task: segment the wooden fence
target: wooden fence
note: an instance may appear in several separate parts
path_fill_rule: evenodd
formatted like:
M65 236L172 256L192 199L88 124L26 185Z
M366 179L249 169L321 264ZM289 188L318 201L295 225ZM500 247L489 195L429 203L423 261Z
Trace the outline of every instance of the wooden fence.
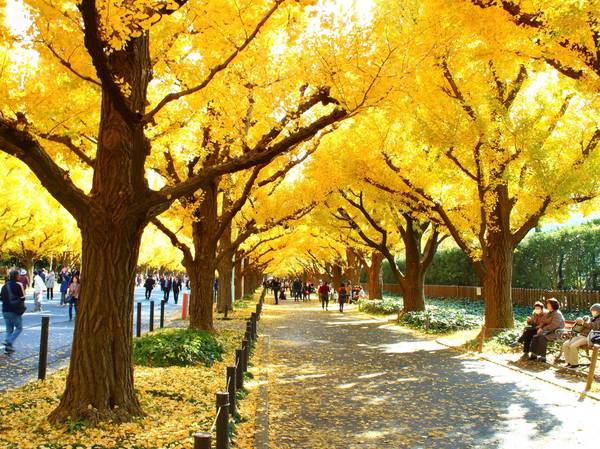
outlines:
M552 297L558 299L564 309L569 310L588 310L591 305L595 303L600 303L600 291L576 290L557 290L535 289L512 288L512 299L514 304L532 306L536 301ZM425 285L425 295L433 297L464 298L475 300L482 300L484 296L483 288L472 286L434 285ZM384 291L396 294L401 294L400 284L384 284Z

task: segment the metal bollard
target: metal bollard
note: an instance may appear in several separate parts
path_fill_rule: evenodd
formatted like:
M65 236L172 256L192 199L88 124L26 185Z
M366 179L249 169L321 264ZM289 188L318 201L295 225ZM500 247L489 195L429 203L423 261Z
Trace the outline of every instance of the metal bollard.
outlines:
M160 318L160 328L164 328L165 314L165 303L161 301Z
M246 372L248 368L249 348L249 341L245 338L242 343L242 362L243 372Z
M232 416L236 413L236 366L228 366L226 369L227 376L227 380L230 406L229 407L229 411Z
M229 406L229 394L226 392L216 392L216 403L218 416L216 422L216 449L228 449L229 447Z
M244 384L243 375L243 365L242 367L243 361L242 362L243 355L243 351L239 349L236 349L236 388L239 389L243 389L243 382Z
M138 301L137 306L137 313L136 332L136 337L140 337L141 335L141 325L142 319L141 321L142 315L142 303Z
M150 307L149 326L149 330L151 333L154 329L154 301L150 301Z
M38 375L38 379L45 380L46 376L47 365L48 347L49 324L50 316L42 316L41 328L40 343L39 354Z
M256 339L257 334L256 331L256 325L257 317L256 313L253 312L251 315L252 333L253 339Z
M201 432L193 434L194 440L194 444L193 449L211 449L211 434L207 433L199 433Z

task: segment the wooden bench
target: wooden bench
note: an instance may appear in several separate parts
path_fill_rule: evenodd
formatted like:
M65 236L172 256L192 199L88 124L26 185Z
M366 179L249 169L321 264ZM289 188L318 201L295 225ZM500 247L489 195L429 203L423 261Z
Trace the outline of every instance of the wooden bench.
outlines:
M556 360L558 360L562 354L562 344L573 336L578 334L581 330L577 330L575 321L565 321L565 327L555 331L558 336L558 338L552 342L555 350L556 348L558 351L558 356ZM580 347L579 349L584 349L586 353L585 357L590 359L589 369L585 392L588 392L591 388L594 379L594 375L597 362L600 345L596 344L597 345L585 345ZM559 349L554 347L559 344Z

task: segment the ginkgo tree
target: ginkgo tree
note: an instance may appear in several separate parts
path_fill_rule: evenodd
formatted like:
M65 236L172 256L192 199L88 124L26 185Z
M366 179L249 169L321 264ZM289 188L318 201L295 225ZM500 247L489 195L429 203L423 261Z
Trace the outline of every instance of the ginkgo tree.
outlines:
M67 1L49 3L35 0L25 2L33 25L21 39L7 39L3 44L7 58L21 69L18 77L6 70L2 76L0 131L0 149L26 163L48 191L75 218L82 234L82 301L76 325L68 379L60 404L49 418L55 422L69 417L90 422L101 420L128 420L143 413L134 391L131 351L134 277L142 231L152 218L169 208L175 200L209 187L216 176L266 163L295 144L311 138L320 130L365 104L379 67L353 69L362 81L352 97L360 100L344 106L331 95L323 95L310 106L321 105L298 128L286 129L275 116L264 128L258 129L247 147L240 148L225 161L202 168L185 180L156 189L150 188L147 176L148 156L164 149L152 145L160 133L194 140L198 134L197 122L173 111L193 112L200 120L208 114L208 102L236 95L235 83L217 80L230 74L232 61L243 59L244 52L256 44L265 67L277 68L277 60L270 67L266 61L278 42L286 47L289 35L298 40L305 23L300 4L278 0L253 2L241 8L227 0L205 3L149 1L123 2L84 0L78 3ZM314 69L304 91L308 98L316 92L327 92L328 75L320 78ZM87 166L89 176L81 178L69 169L74 166ZM188 136L173 132L175 117ZM19 56L20 48L27 48L29 59ZM275 132L275 138L260 140L271 131ZM11 35L3 22L2 37ZM211 90L214 83L223 87L220 91ZM291 98L288 103L303 104Z

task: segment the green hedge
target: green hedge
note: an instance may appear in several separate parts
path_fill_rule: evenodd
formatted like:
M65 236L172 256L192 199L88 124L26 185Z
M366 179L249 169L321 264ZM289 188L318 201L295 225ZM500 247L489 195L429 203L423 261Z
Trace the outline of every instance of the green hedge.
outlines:
M562 228L557 230L533 233L524 239L515 252L513 267L513 287L525 288L568 289L600 290L600 218L583 224ZM456 248L437 251L426 274L425 283L432 285L464 285L481 286L481 281L475 273L470 262L461 250ZM388 262L382 263L382 273L385 283L396 283ZM404 260L398 260L399 267L404 270Z
M221 343L211 334L205 331L184 329L162 329L133 340L134 362L139 365L159 367L170 366L188 366L202 363L207 366L211 366L215 360L221 361L224 349Z

